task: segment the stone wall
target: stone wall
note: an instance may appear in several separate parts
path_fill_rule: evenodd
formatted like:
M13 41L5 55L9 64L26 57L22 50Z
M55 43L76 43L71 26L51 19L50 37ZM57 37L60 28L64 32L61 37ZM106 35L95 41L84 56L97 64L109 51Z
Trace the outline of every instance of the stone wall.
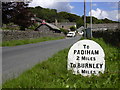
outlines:
M0 32L1 34L2 32L2 40L5 41L17 40L30 39L44 37L60 37L65 35L62 33L58 33L46 32L32 31L22 31L8 30L3 30L1 31Z
M109 30L114 30L118 29L118 23L109 23L105 24L92 24L92 28L94 31L103 30L104 30L104 28L108 29ZM87 28L91 28L91 25L89 24L88 23Z

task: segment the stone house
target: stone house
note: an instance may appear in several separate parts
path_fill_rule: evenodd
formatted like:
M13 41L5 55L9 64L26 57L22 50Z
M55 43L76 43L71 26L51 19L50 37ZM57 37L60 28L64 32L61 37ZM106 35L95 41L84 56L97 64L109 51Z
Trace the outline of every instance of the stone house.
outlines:
M70 30L70 27L75 26L76 28L76 23L74 22L59 22L59 24L57 20L54 21L56 22L51 24L53 24L59 28L64 28L62 29Z
M50 32L55 33L61 33L61 30L56 26L52 24L45 22L45 20L41 21L43 22L34 30L36 31L48 33Z

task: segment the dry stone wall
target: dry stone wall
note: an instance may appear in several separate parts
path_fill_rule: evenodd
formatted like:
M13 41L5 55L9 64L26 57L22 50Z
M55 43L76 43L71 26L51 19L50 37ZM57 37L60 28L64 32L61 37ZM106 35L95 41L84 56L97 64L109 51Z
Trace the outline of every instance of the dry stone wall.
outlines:
M38 38L43 37L60 37L65 35L63 33L59 33L47 32L31 31L18 31L12 30L14 31L10 30L3 30L1 31L0 32L1 34L2 32L2 40L5 41L17 40L30 39Z

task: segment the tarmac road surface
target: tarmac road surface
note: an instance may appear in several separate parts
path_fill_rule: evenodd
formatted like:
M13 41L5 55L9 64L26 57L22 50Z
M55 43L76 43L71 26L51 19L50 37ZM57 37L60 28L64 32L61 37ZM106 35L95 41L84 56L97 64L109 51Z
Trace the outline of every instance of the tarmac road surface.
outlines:
M2 76L3 82L4 82L9 79L11 78L15 78L16 77L21 73L28 69L29 69L36 64L44 60L46 60L53 55L59 51L64 49L67 48L68 48L80 39L80 36L76 36L78 37L69 38L58 40L42 42L34 44L30 44L18 46L12 47L3 47L2 50Z

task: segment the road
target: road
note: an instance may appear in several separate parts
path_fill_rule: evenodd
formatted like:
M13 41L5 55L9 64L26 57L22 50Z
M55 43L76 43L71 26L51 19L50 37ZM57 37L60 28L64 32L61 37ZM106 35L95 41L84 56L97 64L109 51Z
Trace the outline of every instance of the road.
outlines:
M30 44L18 46L12 47L3 47L2 50L2 74L3 82L10 78L14 78L18 76L21 73L30 68L36 64L44 60L46 60L50 57L56 53L61 50L69 47L80 39L80 37L75 37L73 38L66 38L66 39L50 41L42 42L34 44Z

